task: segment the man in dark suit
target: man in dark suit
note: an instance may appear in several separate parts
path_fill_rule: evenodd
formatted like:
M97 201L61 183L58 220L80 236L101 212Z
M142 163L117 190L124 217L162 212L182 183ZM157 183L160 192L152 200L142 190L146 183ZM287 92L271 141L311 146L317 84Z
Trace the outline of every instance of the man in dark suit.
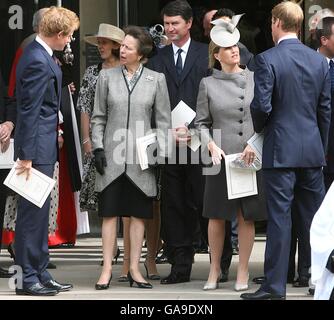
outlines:
M316 32L316 37L319 42L319 52L326 57L329 67L329 72L331 80L331 108L332 112L331 123L329 133L328 147L327 156L327 165L323 171L326 190L328 190L334 180L334 17L327 17L321 20L321 25L319 22Z
M193 151L184 144L190 140L187 127L176 128L176 150L172 158L178 159L180 154L188 156L183 163L177 160L175 165L170 162L164 167L162 194L162 222L166 245L166 253L169 261L172 265L170 274L165 278L161 280L162 285L189 281L190 277L194 252L192 244L193 235L198 225L199 217L202 212L202 206L204 187L204 181L200 164L191 164L191 158ZM192 10L187 1L178 0L169 2L162 10L162 14L166 35L172 43L160 50L148 63L148 67L156 71L164 73L166 78L172 111L182 99L190 107L195 110L199 84L202 78L207 75L208 63L208 46L194 41L189 37L193 19ZM183 138L177 136L182 130Z
M251 109L255 131L259 132L264 131L264 138L262 162L268 212L267 237L264 268L265 274L265 281L255 293L243 293L240 298L249 300L272 299L285 299L291 232L291 208L293 199L299 212L301 227L309 233L312 220L323 199L325 192L322 169L325 164L325 154L327 147L328 135L330 120L330 85L328 64L324 57L302 44L297 38L303 19L303 11L298 5L292 2L282 2L272 9L272 34L276 47L268 50L257 56L255 74L255 91Z
M37 37L31 44L27 46L18 64L16 77L17 109L17 123L14 142L15 159L19 158L16 169L18 174L24 174L29 180L31 167L51 177L53 176L54 165L58 156L58 115L61 93L61 71L52 56L54 50L63 50L66 44L70 42L73 32L79 27L79 20L74 12L60 7L52 7L43 14ZM73 286L69 284L61 284L55 281L46 269L48 262L48 218L50 202L50 197L46 201L41 209L21 196L18 203L15 249L16 253L16 264L22 268L22 277L23 281L22 288L16 288L16 293L22 295L38 295L43 296L54 295L61 291L69 291Z
M5 89L5 87L2 76L0 71L0 144L1 152L5 152L9 147L10 139L16 120L16 110L15 99L11 98L8 98ZM2 234L4 218L6 200L8 189L3 183L5 179L9 172L9 169L1 169L0 172L0 250L2 243ZM0 267L0 278L10 278L13 274L4 269Z

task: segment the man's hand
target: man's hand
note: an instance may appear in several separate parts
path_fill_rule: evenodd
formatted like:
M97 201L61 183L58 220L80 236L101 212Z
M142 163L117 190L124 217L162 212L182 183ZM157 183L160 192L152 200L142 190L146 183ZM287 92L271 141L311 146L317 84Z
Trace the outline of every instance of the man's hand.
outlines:
M185 145L191 140L191 136L189 132L189 129L185 126L181 127L180 127L173 129L173 135L175 139L177 144L181 145Z
M28 180L30 176L32 165L32 161L30 160L18 160L17 163L16 170L16 174L18 175L25 174L26 176L26 180Z
M71 93L73 95L75 93L76 89L75 85L73 82L68 85Z
M10 121L6 121L0 125L0 141L6 141L10 139L11 133L14 127L14 124Z
M1 151L2 153L6 152L9 147L10 143L10 139L5 140L7 141L0 142L1 146Z
M62 135L59 135L58 138L58 144L59 150L62 149L64 143L64 139Z

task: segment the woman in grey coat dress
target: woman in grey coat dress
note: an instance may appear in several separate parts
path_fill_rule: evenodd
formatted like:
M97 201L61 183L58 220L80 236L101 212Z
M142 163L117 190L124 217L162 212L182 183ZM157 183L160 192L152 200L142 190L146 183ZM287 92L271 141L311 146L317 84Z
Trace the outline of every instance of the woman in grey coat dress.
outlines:
M253 245L255 233L254 220L261 220L265 219L264 203L261 196L261 188L259 184L259 195L236 199L228 201L225 167L223 161L225 154L242 153L241 157L248 166L255 160L255 152L247 145L247 141L254 133L250 110L250 105L253 95L254 82L253 73L239 65L240 59L237 43L239 39L239 31L231 26L232 33L223 27L219 30L218 37L215 37L215 26L211 35L212 40L217 41L211 43L210 60L212 64L218 60L221 70L213 69L212 76L202 79L200 84L197 105L197 113L195 125L201 134L202 144L208 147L211 154L213 165L221 165L220 173L213 175L206 175L203 216L209 218L208 230L209 244L211 255L211 265L208 280L203 289L212 290L217 288L220 279L220 263L224 241L225 220L233 220L236 216L238 220L239 254L239 261L235 291L248 290L248 264ZM212 137L208 130L215 133Z
M167 133L171 125L169 100L166 81L164 75L145 68L142 64L152 48L151 38L143 28L132 26L125 30L126 35L121 45L120 52L120 58L121 66L106 70L102 70L97 83L92 121L92 138L97 172L95 188L99 195L98 203L99 215L103 217L103 224L109 224L108 229L102 228L102 239L107 239L104 230L109 233L111 225L114 233L116 233L116 216L130 216L130 271L128 275L131 287L134 281L139 288L152 288L152 285L146 282L140 272L139 267L144 230L144 219L153 218L153 199L157 193L156 178L153 169L142 170L137 157L136 139L152 132L152 122L154 122L157 129L158 152L160 157L167 157ZM112 265L105 263L97 286L109 287Z

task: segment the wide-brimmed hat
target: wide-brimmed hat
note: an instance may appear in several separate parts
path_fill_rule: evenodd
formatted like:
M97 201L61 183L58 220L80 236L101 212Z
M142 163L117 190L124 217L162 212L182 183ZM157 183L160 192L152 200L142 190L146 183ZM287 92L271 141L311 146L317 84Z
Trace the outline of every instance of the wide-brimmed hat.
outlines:
M125 35L124 31L117 27L109 24L101 23L99 27L98 33L96 35L88 36L85 37L84 40L89 43L93 45L97 46L97 38L104 38L109 39L118 43L121 44L125 36Z
M211 39L214 43L220 47L230 47L238 43L240 38L240 32L236 27L240 19L244 14L239 14L241 15L236 15L232 17L231 21L227 21L223 19L219 18L211 22L214 25L210 32Z

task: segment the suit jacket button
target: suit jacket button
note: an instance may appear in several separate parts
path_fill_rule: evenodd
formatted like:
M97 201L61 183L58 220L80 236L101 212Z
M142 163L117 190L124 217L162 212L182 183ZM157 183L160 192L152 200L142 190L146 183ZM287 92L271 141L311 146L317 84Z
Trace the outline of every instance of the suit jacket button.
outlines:
M244 96L240 96L240 99L243 100L244 98Z
M242 136L244 134L241 132L239 132L239 136Z
M243 122L243 120L239 120L239 123L242 124Z
M243 108L239 108L239 111L243 112L241 111L245 110Z

